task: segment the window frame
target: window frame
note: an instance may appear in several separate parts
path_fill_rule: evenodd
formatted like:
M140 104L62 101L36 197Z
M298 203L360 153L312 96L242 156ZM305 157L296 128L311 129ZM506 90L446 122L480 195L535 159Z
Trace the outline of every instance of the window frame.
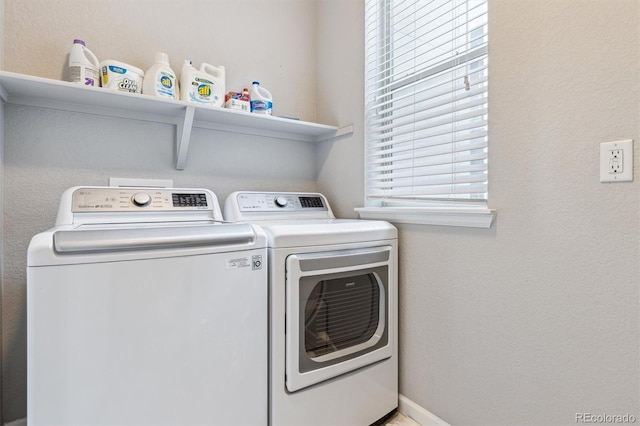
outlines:
M373 201L370 197L369 184L369 161L367 157L367 150L369 142L365 131L364 157L365 161L365 206L354 210L364 219L373 219L386 220L399 223L441 225L469 227L490 228L495 220L496 211L488 208L488 188L486 199L458 201L454 199L444 200L391 200ZM391 86L395 87L406 86L451 69L460 61L455 57L427 68L398 82L394 82ZM465 62L469 62L488 53L488 44L475 49L471 49L466 53ZM385 34L390 34L390 20L385 20L383 25L379 26L379 30ZM388 56L390 54L386 51L380 53L378 57ZM365 106L365 123L367 123L366 110Z

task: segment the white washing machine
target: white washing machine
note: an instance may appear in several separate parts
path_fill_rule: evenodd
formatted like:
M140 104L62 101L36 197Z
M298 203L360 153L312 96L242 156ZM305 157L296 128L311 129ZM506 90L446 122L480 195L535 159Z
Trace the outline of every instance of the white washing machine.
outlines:
M34 236L28 250L27 285L28 370L28 425L267 425L268 346L267 311L266 238L262 231L248 224L224 224L216 196L206 189L174 189L75 187L63 193L55 228Z
M388 222L339 219L335 218L325 197L316 193L281 193L235 192L225 202L224 218L229 221L257 224L266 232L268 243L270 327L269 423L275 426L342 425L362 426L372 424L396 409L398 404L397 301L397 230Z

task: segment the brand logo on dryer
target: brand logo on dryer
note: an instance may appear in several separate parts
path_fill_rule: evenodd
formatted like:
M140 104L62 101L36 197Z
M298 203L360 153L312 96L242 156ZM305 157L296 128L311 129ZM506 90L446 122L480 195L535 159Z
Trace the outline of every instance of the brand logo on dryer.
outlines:
M262 268L262 255L254 255L252 258L252 270L261 270Z

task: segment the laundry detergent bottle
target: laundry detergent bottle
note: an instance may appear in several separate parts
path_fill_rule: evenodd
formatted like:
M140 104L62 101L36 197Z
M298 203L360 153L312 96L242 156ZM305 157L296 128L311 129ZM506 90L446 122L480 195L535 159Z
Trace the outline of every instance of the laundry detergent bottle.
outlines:
M250 100L251 110L252 113L272 115L273 99L271 93L260 85L258 81L253 81L252 87L250 95L251 101Z
M142 89L142 93L147 95L163 97L174 99L178 99L178 83L175 72L170 67L168 55L162 52L158 52L155 57L155 63L145 74Z
M219 66L217 67L209 64L203 63L199 70L192 66L191 61L186 60L183 66L180 77L180 96L181 100L203 104L212 105L222 107L224 103L225 85L225 66Z
M100 68L99 62L95 55L87 48L84 41L79 39L75 39L69 54L69 81L87 86L100 86L99 70Z

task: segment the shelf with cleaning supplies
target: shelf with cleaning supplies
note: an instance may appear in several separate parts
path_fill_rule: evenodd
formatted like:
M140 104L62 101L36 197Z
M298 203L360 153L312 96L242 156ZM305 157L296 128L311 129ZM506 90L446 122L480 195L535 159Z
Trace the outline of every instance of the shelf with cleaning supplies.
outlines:
M67 82L3 71L0 71L0 98L4 103L123 118L177 125L176 150L176 169L181 170L185 168L192 128L200 128L307 142L321 142L353 134L353 125L340 128L334 126L303 121L294 119L256 114L175 100L90 87Z

